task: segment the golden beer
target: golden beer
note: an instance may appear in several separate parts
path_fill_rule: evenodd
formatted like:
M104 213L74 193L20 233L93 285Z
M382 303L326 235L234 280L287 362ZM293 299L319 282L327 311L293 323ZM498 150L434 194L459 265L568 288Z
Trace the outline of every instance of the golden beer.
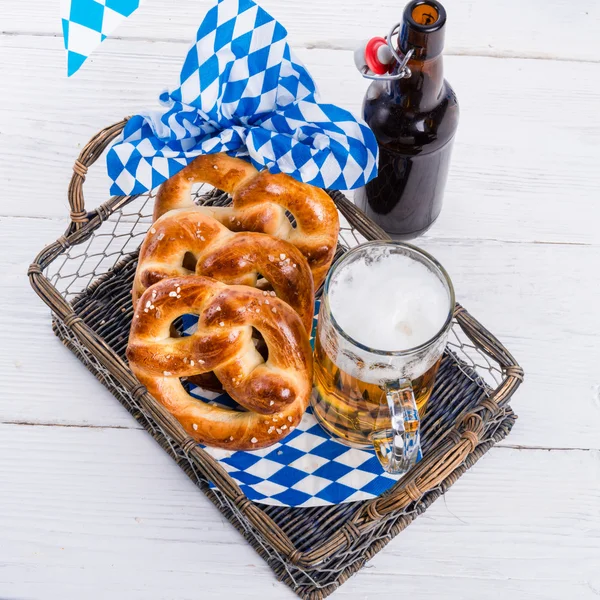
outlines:
M312 403L313 413L322 426L333 436L350 445L363 446L372 445L371 436L373 432L389 428L390 416L385 389L379 385L364 382L341 370L330 358L317 338L315 345L314 364L314 386ZM423 418L442 357L422 375L411 381L419 418Z
M371 242L356 247L344 255L331 269L325 284L319 316L315 345L312 407L315 418L333 438L348 445L373 448L384 469L391 473L406 473L418 459L420 448L420 420L424 415L446 345L454 308L454 293L450 279L441 265L426 253L410 245L397 242Z

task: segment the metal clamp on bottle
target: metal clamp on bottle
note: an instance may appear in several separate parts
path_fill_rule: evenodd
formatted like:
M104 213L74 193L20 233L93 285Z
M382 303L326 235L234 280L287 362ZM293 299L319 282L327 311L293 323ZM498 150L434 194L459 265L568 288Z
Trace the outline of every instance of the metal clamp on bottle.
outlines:
M402 23L396 23L386 38L380 37L375 37L363 43L354 52L355 64L364 78L375 80L397 80L410 77L411 71L407 64L413 54L412 48L403 57L393 45L393 36L399 34ZM392 71L397 69L397 73L392 74Z

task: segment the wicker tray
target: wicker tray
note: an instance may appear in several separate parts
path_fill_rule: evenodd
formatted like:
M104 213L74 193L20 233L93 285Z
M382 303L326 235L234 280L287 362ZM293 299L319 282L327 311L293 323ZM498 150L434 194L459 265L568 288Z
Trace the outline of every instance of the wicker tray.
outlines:
M123 356L133 312L130 295L138 248L151 222L153 195L113 197L93 211L85 212L82 186L88 169L124 127L125 120L101 131L87 144L75 164L69 191L72 222L65 234L41 251L27 272L34 289L52 310L54 332L137 419L267 562L277 576L302 598L320 600L334 591L442 494L491 447L508 434L516 418L507 403L523 379L523 371L502 344L458 304L451 337L422 427L423 460L389 491L374 500L314 508L292 508L261 505L248 500L225 470L187 435L177 421L153 399L131 373ZM341 214L342 225L338 253L365 240L387 239L387 235L360 212L340 192L330 192ZM230 201L223 193L203 189L196 191L196 201L221 205Z

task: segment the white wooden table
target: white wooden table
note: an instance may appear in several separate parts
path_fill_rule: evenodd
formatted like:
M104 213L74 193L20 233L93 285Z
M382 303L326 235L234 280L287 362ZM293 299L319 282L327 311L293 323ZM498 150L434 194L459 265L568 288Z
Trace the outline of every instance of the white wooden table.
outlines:
M490 452L441 499L335 594L340 598L591 599L600 596L600 4L593 0L444 0L448 13L445 71L460 99L461 119L442 217L420 244L437 256L452 274L460 301L507 345L526 370L526 382L512 402L520 418L510 436ZM71 81L66 78L57 0L3 0L0 19L0 370L0 599L130 599L293 598L255 553L154 442L51 333L48 311L30 289L24 273L37 251L64 232L68 210L66 194L71 165L81 146L100 128L153 103L159 91L175 79L182 57L209 2L202 0L149 0L91 59ZM386 32L402 13L397 1L262 0L262 4L288 27L291 41L319 83L324 98L358 112L366 84L354 69L351 52L358 39ZM107 183L100 168L92 171L85 191L90 208L106 199Z

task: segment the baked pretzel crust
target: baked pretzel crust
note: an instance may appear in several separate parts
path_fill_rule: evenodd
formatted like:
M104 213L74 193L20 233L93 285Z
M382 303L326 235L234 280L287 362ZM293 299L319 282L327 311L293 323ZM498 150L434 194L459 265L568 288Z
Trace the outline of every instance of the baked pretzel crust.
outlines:
M171 412L191 437L202 444L237 450L251 450L269 446L283 438L298 425L308 405L312 386L312 353L305 329L297 313L284 301L247 286L227 285L207 277L189 276L162 280L147 289L138 302L131 327L127 356L132 371L153 396ZM231 397L247 410L239 411L211 405L194 398L187 393L180 379L213 370ZM197 331L186 337L171 337L172 322L184 314L197 314L199 318ZM265 361L255 348L252 338L253 327L263 336L268 350L268 357Z
M233 199L231 207L216 207L202 206L198 208L211 216L233 231L249 231L266 233L287 241L296 246L306 258L313 274L315 290L323 283L335 253L339 231L339 219L337 209L328 194L322 189L300 182L285 173L272 174L265 170L258 172L252 165L241 159L231 157L223 153L200 155L162 185L157 195L154 212L155 220L170 210L195 206L191 195L193 184L207 183L230 194ZM287 212L294 218L295 226L290 222Z
M260 274L278 297L288 303L299 315L309 335L311 330L314 310L314 291L312 273L302 253L290 243L264 234L249 232L233 232L198 208L172 210L155 221L141 246L132 294L135 306L144 290L162 279L185 276L193 274L208 276L228 284L256 287Z

